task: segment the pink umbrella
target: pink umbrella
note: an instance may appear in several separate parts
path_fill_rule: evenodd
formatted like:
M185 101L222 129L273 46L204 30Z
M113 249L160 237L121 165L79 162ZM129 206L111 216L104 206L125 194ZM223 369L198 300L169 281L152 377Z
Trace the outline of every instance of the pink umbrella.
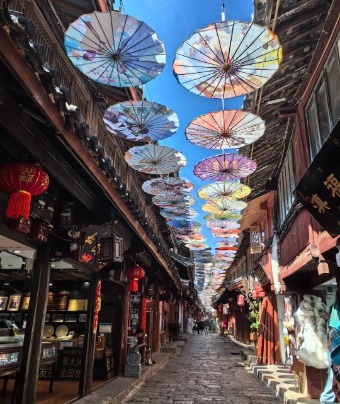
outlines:
M223 181L231 181L246 177L256 170L256 162L251 160L246 157L231 153L229 154L222 154L207 158L198 163L194 168L194 174L202 180Z

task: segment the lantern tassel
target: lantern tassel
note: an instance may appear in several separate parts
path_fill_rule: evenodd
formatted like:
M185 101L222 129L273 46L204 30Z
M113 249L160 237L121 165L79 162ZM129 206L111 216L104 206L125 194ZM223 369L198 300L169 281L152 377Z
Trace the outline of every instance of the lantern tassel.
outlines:
M129 281L131 282L130 283L129 288L131 292L137 292L138 290L138 280L134 279L133 279Z
M20 190L10 194L6 211L6 217L10 219L18 219L21 217L28 219L30 211L31 198L31 194L26 191Z

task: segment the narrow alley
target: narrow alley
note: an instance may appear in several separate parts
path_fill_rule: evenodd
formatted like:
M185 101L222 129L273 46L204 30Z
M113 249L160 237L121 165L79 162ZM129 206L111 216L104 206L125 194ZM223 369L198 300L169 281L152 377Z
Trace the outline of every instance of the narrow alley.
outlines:
M123 402L136 404L148 402L160 404L165 403L192 404L209 402L213 403L248 404L255 403L260 404L270 404L279 402L271 391L243 366L240 354L240 347L215 334L203 335L193 334L184 347L180 355L170 358L169 362L152 377L133 391Z

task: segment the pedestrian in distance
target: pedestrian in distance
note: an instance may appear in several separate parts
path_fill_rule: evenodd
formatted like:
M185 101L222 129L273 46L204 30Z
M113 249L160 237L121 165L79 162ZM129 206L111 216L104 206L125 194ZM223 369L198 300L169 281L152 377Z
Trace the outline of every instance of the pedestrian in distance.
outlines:
M208 335L210 330L211 325L211 321L207 318L204 322L205 335Z
M147 343L146 345L145 338L145 334L143 329L140 328L136 330L137 344L138 349L139 347L139 352L141 356L141 363L144 364L145 364L145 354Z
M204 321L200 320L198 323L198 331L199 329L198 333L202 335L203 333L203 329L205 328Z

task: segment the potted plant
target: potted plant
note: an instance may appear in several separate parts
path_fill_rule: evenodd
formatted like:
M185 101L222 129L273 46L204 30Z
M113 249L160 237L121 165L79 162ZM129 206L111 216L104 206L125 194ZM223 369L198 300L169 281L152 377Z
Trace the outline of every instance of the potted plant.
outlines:
M253 301L249 301L249 310L248 319L250 323L250 331L251 329L250 336L250 341L256 341L257 337L257 333L259 328L260 323L259 322L259 302L256 300L251 300Z

